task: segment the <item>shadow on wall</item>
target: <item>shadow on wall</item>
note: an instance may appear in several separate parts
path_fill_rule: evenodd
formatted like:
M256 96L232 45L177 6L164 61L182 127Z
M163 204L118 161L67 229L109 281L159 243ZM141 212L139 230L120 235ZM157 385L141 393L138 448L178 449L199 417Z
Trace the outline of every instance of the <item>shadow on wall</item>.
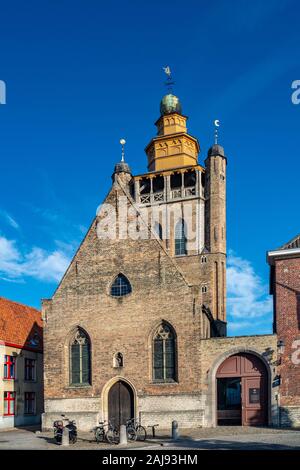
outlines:
M279 409L279 426L283 428L300 428L300 406L298 407L296 413L294 409L290 410L289 408L281 407Z

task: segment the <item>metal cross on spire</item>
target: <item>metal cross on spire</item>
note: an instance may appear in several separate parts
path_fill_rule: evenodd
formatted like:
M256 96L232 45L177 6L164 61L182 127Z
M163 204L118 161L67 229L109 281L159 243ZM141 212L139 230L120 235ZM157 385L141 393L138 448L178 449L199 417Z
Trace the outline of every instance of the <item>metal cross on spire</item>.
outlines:
M167 88L169 93L172 93L172 87L175 83L172 78L170 66L166 66L162 68L167 76L167 79L165 83L165 84Z

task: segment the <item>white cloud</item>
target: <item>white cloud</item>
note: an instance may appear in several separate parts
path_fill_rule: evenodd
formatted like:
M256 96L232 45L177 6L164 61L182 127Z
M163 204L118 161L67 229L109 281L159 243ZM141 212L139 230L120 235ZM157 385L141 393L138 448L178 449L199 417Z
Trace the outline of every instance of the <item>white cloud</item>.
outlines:
M39 247L33 247L29 252L23 252L18 248L15 240L10 240L0 235L0 274L2 275L2 279L11 281L21 279L24 277L30 277L45 281L59 281L66 270L68 266L70 259L66 253L60 249L57 249L49 252Z
M0 211L0 216L3 217L10 226L16 229L19 229L19 225L14 218L5 211L1 210Z
M249 261L241 258L230 251L227 266L227 303L228 315L232 322L230 326L234 330L261 325L265 325L271 321L272 304L272 300L268 293L268 287L255 272L253 267Z

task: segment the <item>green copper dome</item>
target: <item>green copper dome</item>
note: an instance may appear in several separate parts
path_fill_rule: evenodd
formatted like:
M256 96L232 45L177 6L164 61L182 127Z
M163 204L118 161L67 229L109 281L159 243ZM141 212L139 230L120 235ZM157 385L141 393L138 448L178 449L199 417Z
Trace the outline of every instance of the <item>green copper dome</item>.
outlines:
M181 104L178 97L172 94L166 94L162 99L160 105L160 111L161 115L165 115L170 114L176 112L182 115L182 111Z

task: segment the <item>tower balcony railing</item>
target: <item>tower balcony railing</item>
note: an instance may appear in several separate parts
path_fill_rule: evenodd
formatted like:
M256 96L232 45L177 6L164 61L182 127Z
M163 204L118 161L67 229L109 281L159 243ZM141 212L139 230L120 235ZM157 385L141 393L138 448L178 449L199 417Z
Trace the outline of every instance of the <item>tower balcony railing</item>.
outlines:
M195 196L196 194L196 187L194 186L195 187L190 187L184 188L184 197L186 197Z
M193 196L197 195L196 194L196 188L194 185L193 187L181 188L177 188L170 191L170 198L173 199L185 198Z
M150 204L154 203L165 202L169 200L183 199L196 196L197 195L196 186L191 186L193 187L171 189L168 195L163 191L156 192L152 192L145 194L140 194L140 203L144 205L145 204Z
M140 200L141 204L148 204L158 202L163 202L165 201L165 197L164 192L156 192L152 193L144 194L140 196Z

